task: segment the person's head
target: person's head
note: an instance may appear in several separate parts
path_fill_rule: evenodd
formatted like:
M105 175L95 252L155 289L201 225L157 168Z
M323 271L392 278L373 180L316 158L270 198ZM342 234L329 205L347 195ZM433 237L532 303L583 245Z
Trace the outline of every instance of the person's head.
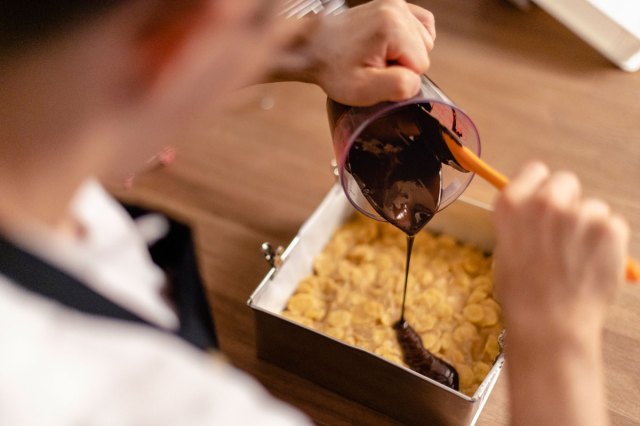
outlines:
M278 0L103 0L99 2L80 0L37 1L33 0L5 0L0 5L0 156L6 152L1 145L13 143L54 152L62 144L77 143L77 150L94 154L86 168L98 174L116 163L116 156L128 160L124 167L133 167L168 142L188 119L215 105L216 101L264 72L266 60L282 39L282 31L272 23Z

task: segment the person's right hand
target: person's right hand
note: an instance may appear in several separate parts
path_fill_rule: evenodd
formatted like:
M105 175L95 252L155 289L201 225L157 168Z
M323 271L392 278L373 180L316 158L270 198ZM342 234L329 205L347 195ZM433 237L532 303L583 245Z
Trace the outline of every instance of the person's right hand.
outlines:
M420 75L426 72L430 65L429 53L433 49L436 36L434 15L427 10L401 0L375 0L348 10L336 16L326 17L321 21L311 45L316 61L315 81L332 99L348 105L363 106L385 101L400 101L415 95L420 88Z
M536 334L557 332L572 335L600 333L606 309L623 277L629 233L626 223L612 212L606 204L599 200L583 198L578 180L574 175L564 172L550 174L547 168L539 163L532 163L523 168L497 199L495 215L497 245L495 251L495 268L496 290L504 309L508 333L530 333L529 338Z
M375 0L347 10L335 16L324 16L301 20L305 25L304 36L281 55L274 57L270 80L299 80L317 84L334 100L351 106L366 106L385 101L401 101L417 94L421 83L420 76L427 71L430 65L429 53L433 49L436 36L434 15L425 9L402 0Z

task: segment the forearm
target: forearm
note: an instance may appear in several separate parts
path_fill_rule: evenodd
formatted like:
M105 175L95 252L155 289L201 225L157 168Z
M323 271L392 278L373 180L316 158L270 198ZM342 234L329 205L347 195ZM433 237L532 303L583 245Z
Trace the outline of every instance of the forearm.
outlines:
M283 25L287 25L293 27L297 27L293 31L295 35L279 52L277 55L272 58L268 73L264 77L263 83L289 81L295 81L309 83L318 84L318 72L321 66L321 59L318 51L312 44L313 38L316 34L323 18L322 16L312 15L297 19L293 19L283 20Z
M537 330L529 333L516 331L508 336L507 360L507 370L510 388L512 424L517 426L536 425L556 425L571 426L608 425L606 410L603 380L600 327L595 327L578 334L573 331L564 333L556 327L545 328L540 326Z

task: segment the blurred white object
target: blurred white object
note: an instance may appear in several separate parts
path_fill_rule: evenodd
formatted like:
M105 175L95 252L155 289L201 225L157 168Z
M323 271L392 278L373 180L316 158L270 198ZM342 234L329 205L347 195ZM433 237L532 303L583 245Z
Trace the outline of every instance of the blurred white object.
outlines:
M640 70L640 0L531 0L536 4L556 18L620 68L626 71L632 72ZM508 0L521 8L526 8L530 0Z
M312 13L317 14L321 13L327 15L339 13L346 8L345 0L287 0L285 3L283 8L280 13L287 17L295 17L299 18Z
M151 213L138 217L134 221L140 235L147 245L151 245L167 235L169 228L169 222L165 216L157 213Z

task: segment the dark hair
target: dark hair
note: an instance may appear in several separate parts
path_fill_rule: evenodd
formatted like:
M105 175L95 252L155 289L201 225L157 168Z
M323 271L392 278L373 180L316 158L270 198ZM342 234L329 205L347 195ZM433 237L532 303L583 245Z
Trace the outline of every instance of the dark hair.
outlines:
M27 48L32 44L42 40L62 30L67 27L95 17L125 0L0 0L0 53L4 54L8 52L20 51Z

